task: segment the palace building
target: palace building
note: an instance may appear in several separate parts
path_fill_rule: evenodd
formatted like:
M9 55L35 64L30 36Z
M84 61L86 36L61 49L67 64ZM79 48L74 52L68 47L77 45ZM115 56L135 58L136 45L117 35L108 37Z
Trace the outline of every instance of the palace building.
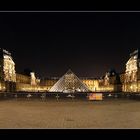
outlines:
M139 92L140 90L140 50L138 49L136 50L132 53L130 54L130 58L127 62L126 65L125 76L123 88L123 91L130 92Z
M70 70L69 70L61 77L53 77L40 79L36 78L36 76L34 72L30 72L30 74L28 75L17 73L15 69L15 64L11 54L7 50L0 48L0 91L3 92L58 92L67 93L72 92L70 93L79 92L140 92L140 53L139 49L136 50L130 54L130 57L126 64L126 69L124 73L119 74L114 70L113 69L106 72L104 76L102 78L96 79L92 77L79 77Z
M1 49L0 47L0 73L1 87L0 85L1 90L9 91L13 91L15 88L16 79L15 64L12 58L11 53L10 53L4 49Z

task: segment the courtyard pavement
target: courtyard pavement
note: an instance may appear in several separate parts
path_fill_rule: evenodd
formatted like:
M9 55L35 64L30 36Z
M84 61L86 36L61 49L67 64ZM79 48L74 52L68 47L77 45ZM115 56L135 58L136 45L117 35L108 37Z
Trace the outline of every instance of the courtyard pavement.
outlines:
M140 128L140 101L124 99L110 99L102 101L91 101L77 100L73 101L69 100L62 100L58 101L54 100L50 100L42 101L38 99L31 100L21 99L12 99L10 100L1 100L0 103L0 128Z

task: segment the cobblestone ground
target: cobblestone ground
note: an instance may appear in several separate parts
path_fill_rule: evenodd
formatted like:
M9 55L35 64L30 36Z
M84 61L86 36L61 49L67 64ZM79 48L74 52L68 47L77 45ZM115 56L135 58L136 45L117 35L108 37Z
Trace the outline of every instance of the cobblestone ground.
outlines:
M0 128L140 128L140 101L115 99L100 101L88 102L90 101L58 101L58 102L54 100L46 101L45 102L38 100L17 100L13 99L11 100L1 100L0 103Z

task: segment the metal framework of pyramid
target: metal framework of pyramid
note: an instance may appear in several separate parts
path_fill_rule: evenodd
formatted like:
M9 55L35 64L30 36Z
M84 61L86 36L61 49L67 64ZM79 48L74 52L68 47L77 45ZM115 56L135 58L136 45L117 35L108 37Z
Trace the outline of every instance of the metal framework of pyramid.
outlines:
M50 92L60 92L67 93L82 92L88 92L90 91L88 87L70 70L68 70L68 72L62 76L50 90Z

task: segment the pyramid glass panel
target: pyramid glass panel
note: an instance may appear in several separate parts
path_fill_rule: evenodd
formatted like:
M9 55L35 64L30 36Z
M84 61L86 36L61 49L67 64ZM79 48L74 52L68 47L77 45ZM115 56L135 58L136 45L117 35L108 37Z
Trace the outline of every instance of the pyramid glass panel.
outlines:
M90 91L88 87L70 70L68 70L68 72L62 76L50 90L50 92L62 92L67 93L82 92L88 92Z

